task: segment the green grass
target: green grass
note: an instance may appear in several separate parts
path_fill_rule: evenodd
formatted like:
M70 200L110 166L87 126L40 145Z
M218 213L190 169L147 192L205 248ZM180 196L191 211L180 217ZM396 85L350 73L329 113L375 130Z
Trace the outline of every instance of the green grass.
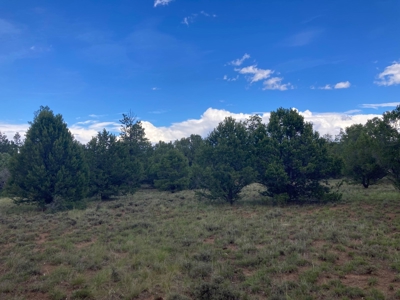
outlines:
M9 199L0 199L0 299L176 299L362 299L400 299L400 194L389 185L383 184L364 189L360 186L342 185L343 198L339 203L322 205L270 206L268 199L259 195L260 186L254 185L245 188L241 200L234 205L214 204L198 200L191 190L172 194L143 188L134 195L107 202L89 202L87 210L76 210L51 214L27 205L14 206Z

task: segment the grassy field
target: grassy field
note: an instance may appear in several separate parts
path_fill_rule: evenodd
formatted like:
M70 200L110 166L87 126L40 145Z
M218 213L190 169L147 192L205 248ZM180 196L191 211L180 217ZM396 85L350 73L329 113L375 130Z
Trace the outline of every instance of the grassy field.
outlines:
M400 299L400 194L387 185L372 186L368 189L356 186L342 186L343 200L335 204L278 207L268 205L257 191L258 186L252 185L243 192L243 199L234 205L217 205L197 200L191 190L173 194L144 189L134 195L107 202L90 202L87 209L56 213L39 212L32 206L14 206L9 199L0 199L0 299L168 299L172 300L199 299Z

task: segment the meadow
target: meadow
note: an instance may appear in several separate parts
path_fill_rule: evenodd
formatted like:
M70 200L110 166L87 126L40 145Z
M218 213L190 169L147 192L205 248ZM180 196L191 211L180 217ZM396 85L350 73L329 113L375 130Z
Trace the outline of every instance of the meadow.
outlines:
M212 203L197 198L192 190L172 193L143 188L134 194L109 201L89 201L86 209L53 213L40 211L33 205L14 205L10 199L0 198L0 299L131 299L156 300L212 299L216 300L241 299L400 299L400 195L391 185L383 183L366 189L361 186L343 185L340 190L344 194L341 201L329 204L274 206L264 197L259 194L260 186L252 185L242 190L242 199L233 205Z

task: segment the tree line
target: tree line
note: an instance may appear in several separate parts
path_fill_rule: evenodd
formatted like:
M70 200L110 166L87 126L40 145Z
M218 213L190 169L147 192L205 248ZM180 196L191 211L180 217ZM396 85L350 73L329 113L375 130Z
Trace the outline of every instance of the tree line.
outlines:
M264 124L257 114L241 122L229 116L204 138L196 134L168 143L161 141L153 145L147 139L141 122L131 113L121 115L119 136L104 129L86 144L81 144L74 138L60 114L55 115L49 107L41 107L35 114L23 142L18 132L10 142L5 135L0 133L0 192L12 198L15 203L32 203L43 209L48 208L57 210L83 206L85 197L97 197L103 201L117 196L134 193L143 184L162 190L174 192L191 188L200 196L213 201L225 201L232 204L239 199L241 190L248 184L259 183L266 187L264 194L276 203L298 203L336 201L342 196L327 181L332 178L345 178L366 188L385 176L400 190L400 106L369 121L365 125L357 124L344 129L335 137L329 135L321 136L296 110L280 108L272 112L268 124Z

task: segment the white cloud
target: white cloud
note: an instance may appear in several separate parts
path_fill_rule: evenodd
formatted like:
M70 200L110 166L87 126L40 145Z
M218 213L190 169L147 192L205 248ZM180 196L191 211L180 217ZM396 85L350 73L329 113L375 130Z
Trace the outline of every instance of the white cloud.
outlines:
M378 81L375 81L375 84L383 86L388 86L400 84L400 63L398 62L393 62L393 64L387 67L386 67L384 71L378 75Z
M153 87L152 90L154 91L159 90L161 89L157 87Z
M280 82L284 79L283 78L277 77L273 77L263 82L264 88L263 86L263 90L277 90L284 91L288 89L293 89L293 86L289 83L283 84Z
M342 89L345 89L350 87L351 85L352 84L348 81L344 82L340 82L336 84L333 87L331 84L327 84L324 86L318 87L316 88L322 90ZM312 89L316 89L314 86L309 87Z
M235 68L235 71L239 72L241 74L245 74L245 75L249 74L253 74L254 75L249 77L249 81L252 83L265 79L271 76L271 74L275 71L268 69L261 69L257 68L257 65L254 65L246 67L239 69Z
M400 105L400 102L391 102L387 103L371 104L362 104L361 107L364 108L368 108L377 109L381 107L398 107L396 106Z
M317 88L319 89L324 90L331 90L332 89L331 85L328 84L322 87Z
M358 109L352 109L354 110L349 110L344 112L344 114L353 114L358 113L363 111Z
M205 11L201 11L200 13L194 13L189 16L185 17L181 23L187 25L188 27L190 23L194 23L195 19L200 15L202 15L206 17L217 17L217 15L213 14L206 13Z
M180 122L176 122L169 126L163 126L157 127L150 122L143 120L142 123L146 133L147 138L154 143L160 141L173 141L180 138L190 136L190 134L198 134L204 137L208 135L225 117L231 116L238 120L244 120L255 113L235 113L221 109L208 108L198 119L191 119ZM345 128L354 124L365 124L369 119L382 116L379 114L360 114L358 110L353 110L342 113L333 112L323 113L317 113L306 110L300 113L305 119L305 121L313 123L313 128L322 135L329 133L335 135L339 133L341 128ZM103 130L103 128L118 135L120 124L116 122L101 122L97 120L88 120L72 124L69 128L78 141L86 144L92 137L97 135L98 132ZM4 122L0 124L0 131L6 134L10 140L17 131L23 136L27 129L29 128L29 124L8 124ZM264 123L268 123L271 112L258 112ZM389 106L389 103L375 104L376 107ZM390 106L395 106L400 103L390 103Z
M226 75L224 75L223 80L230 82L231 81L237 81L239 79L239 75L238 75L235 77L230 78Z
M352 84L348 81L344 82L340 82L338 83L333 87L336 89L346 89L350 87L351 85Z
M169 4L169 3L173 1L174 0L155 0L154 5L154 7L156 7L160 5L164 6Z
M229 65L238 66L242 65L242 64L245 60L250 58L250 55L246 53L245 53L242 58L237 59L232 61L227 64Z
M0 131L3 135L4 134L11 140L12 138L15 134L17 131L23 138L30 125L28 124L12 124L1 122L0 123Z
M182 24L184 24L188 26L189 26L189 23L192 22L192 17L188 16L190 17L185 17L182 22Z
M298 33L286 39L283 43L283 45L288 46L295 47L300 46L304 46L310 43L316 38L322 34L323 30L307 30Z
M88 120L86 121L78 122L68 127L71 132L77 140L83 143L86 143L90 141L92 137L96 136L98 132L102 131L104 129L113 133L119 133L120 124L116 122L100 122L96 120Z

